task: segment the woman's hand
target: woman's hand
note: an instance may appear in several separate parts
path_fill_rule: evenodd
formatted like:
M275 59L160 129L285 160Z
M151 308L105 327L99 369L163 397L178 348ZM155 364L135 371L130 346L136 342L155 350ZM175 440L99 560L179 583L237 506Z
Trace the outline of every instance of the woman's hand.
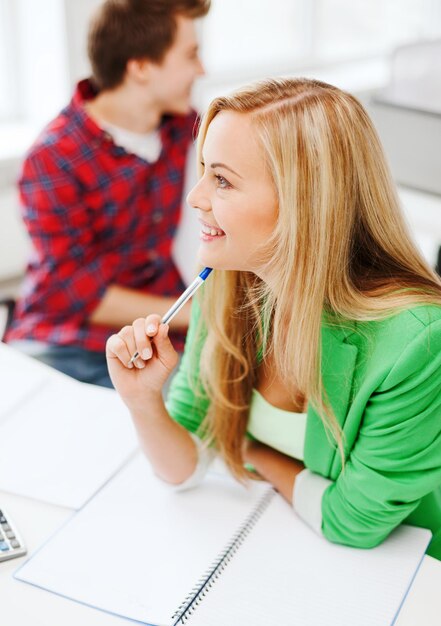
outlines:
M244 461L251 464L259 475L273 485L280 494L290 503L292 503L294 482L296 477L305 467L303 463L280 452L258 441L253 441L245 439L242 450Z
M109 338L106 345L106 354L108 367L111 379L116 389L129 408L141 408L149 397L161 394L163 386L178 362L178 356L168 336L169 327L162 323L159 315L153 314L145 318L140 318L134 321L132 325L123 327L120 331ZM133 363L129 363L132 356L136 351L140 355Z

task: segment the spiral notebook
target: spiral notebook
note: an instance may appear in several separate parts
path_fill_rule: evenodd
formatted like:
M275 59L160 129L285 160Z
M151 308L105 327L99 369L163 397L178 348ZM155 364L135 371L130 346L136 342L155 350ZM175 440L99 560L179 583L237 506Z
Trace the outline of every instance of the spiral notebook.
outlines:
M210 473L202 485L190 491L176 493L155 477L144 458L138 454L115 477L16 572L16 578L82 603L144 624L167 626L186 624L190 626L266 626L275 624L311 626L388 626L393 623L423 557L431 534L426 530L402 525L380 546L371 550L358 550L329 543L308 528L277 493L267 484L253 482L246 487L239 484L221 468Z

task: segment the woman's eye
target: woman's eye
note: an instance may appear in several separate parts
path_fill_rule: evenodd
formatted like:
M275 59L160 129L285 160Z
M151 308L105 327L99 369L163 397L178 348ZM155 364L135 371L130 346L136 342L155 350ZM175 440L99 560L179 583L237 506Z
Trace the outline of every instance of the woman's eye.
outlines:
M215 174L215 177L217 181L217 184L218 188L223 189L227 189L231 187L230 183L222 176L218 174Z

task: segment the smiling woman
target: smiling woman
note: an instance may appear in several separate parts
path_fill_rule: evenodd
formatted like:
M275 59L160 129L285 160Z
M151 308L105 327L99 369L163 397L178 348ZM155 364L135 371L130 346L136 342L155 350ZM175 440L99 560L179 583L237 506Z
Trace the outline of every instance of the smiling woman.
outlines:
M264 81L212 102L202 122L199 135L200 180L187 198L199 215L205 232L199 251L199 260L215 270L195 300L184 356L164 407L160 391L176 362L176 354L158 315L153 315L122 331L107 343L109 366L115 386L131 410L144 450L160 477L185 489L199 482L216 449L239 479L262 477L272 483L310 527L331 541L364 548L376 546L402 521L431 529L433 536L428 552L441 560L441 283L423 259L408 234L378 137L363 107L353 96L325 83L309 79ZM125 355L146 340L155 350L143 370L129 371ZM145 324L154 326L146 333Z
M214 229L220 229L227 237L201 239L214 244L199 250L199 259L202 264L226 270L234 269L258 272L265 259L262 255L265 246L273 230L277 217L277 199L268 168L262 166L261 149L257 138L251 126L252 122L248 116L236 112L226 111L213 119L205 141L201 161L200 180L187 197L188 203L199 210L200 219ZM231 137L236 138L233 143Z

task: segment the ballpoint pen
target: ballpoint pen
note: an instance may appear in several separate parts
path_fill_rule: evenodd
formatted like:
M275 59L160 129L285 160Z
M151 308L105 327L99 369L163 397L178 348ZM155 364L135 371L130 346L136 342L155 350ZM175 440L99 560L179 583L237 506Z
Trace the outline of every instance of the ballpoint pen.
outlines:
M173 318L203 283L213 269L206 266L200 273L165 314L161 320L161 323L167 323L173 319ZM132 364L140 356L137 350L130 359L129 364Z

